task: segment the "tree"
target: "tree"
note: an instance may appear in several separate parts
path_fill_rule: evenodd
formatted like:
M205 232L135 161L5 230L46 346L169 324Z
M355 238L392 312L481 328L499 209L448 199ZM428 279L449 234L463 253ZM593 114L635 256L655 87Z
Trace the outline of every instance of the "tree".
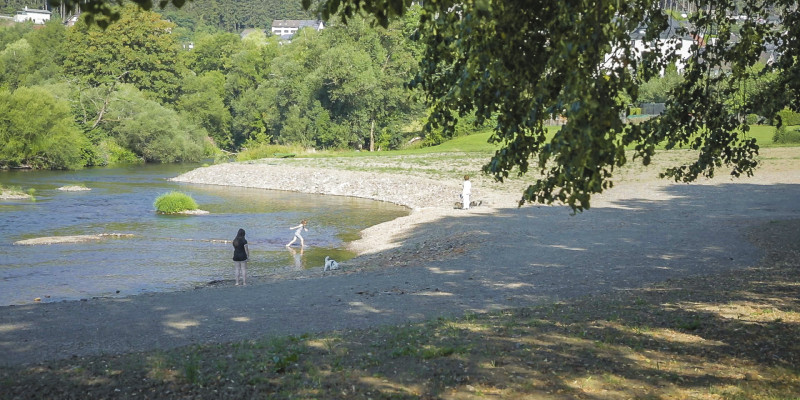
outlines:
M645 103L662 103L667 101L670 93L674 88L678 86L682 78L678 72L676 67L673 65L667 68L663 76L655 76L649 80L643 83L639 86L638 101Z
M231 56L239 51L241 47L241 41L239 35L230 33L219 33L202 35L195 41L193 50L183 53L188 67L199 74L210 71L217 71L226 72L230 66L230 62Z
M65 100L59 100L50 91L43 87L24 87L11 92L0 89L0 166L28 166L36 168L65 169L80 168L83 164L81 158L82 150L87 146L88 142L72 118L69 103Z
M120 9L121 17L116 23L104 30L88 24L88 17L84 16L66 35L71 47L64 62L65 71L69 74L78 77L92 86L108 85L114 82L130 83L162 102L172 101L177 96L181 73L184 67L178 63L178 46L169 31L174 25L153 12L143 12L132 5Z
M351 127L360 143L371 151L375 150L376 133L415 110L416 103L405 85L414 75L417 59L401 21L392 23L389 28L371 27L366 19L350 19L347 25L331 25L322 35L326 43L324 52L320 55L315 73L322 82L319 97L324 107L328 108L334 121Z
M151 0L137 0L133 2L146 10L150 10L156 7L164 9L174 21L178 19L185 21L190 18L194 24L211 26L218 30L222 30L236 34L246 27L268 28L273 19L308 19L316 17L313 12L305 11L299 1L271 0L171 0L155 2ZM78 6L83 14L91 15L91 21L102 27L107 27L115 20L119 18L118 10L110 5L123 3L116 0L68 0L63 2L69 10ZM20 7L11 9L8 13L16 12ZM62 1L50 3L54 6L58 6ZM174 5L180 9L175 10Z
M12 91L21 86L25 86L28 77L36 71L37 61L34 55L34 50L26 39L22 38L6 46L4 50L0 51L0 88L4 88Z
M191 75L186 77L182 86L183 92L176 105L176 109L184 113L187 119L204 128L210 135L218 147L232 149L233 141L231 134L231 113L224 103L224 87L225 77L220 71L210 71L199 76Z
M528 201L548 203L563 201L577 211L589 207L591 195L613 186L612 173L628 161L626 146L634 147L633 157L648 165L658 145L694 149L698 157L691 163L666 169L661 176L684 182L694 181L699 175L713 176L718 167L729 167L733 176L752 175L759 146L747 136L748 126L739 116L758 110L763 115L773 115L786 104L798 110L800 81L800 12L794 1L780 0L741 3L738 12L750 16L744 21L727 18L736 8L735 2L699 2L689 17L690 26L681 32L697 39L686 62L683 81L670 93L666 113L643 124L625 125L622 120L627 105L618 100L628 93L634 101L638 100L638 86L678 59L676 48L656 40L669 23L656 0L636 0L621 2L616 0L520 1L467 0L422 2L419 36L426 48L420 71L412 86L421 89L432 112L429 128L441 127L451 131L459 118L474 113L478 124L496 115L497 123L491 141L502 145L483 169L502 181L514 170L523 175L533 167L542 174L524 192L520 203ZM780 75L758 101L753 100L734 111L723 104L754 73L752 67L769 45L775 45L778 58L773 67ZM407 12L410 0L344 0L319 3L324 19L339 12L346 21L362 10L375 15L385 27L391 19ZM628 34L643 26L651 48L640 57L632 50ZM554 114L564 115L568 122L550 139L543 124ZM783 18L779 26L765 22L773 9ZM732 37L733 28L739 29L738 40Z
M33 30L33 23L13 23L15 24L6 25L4 26L0 25L0 51L4 49L7 45L21 39L27 34Z
M113 94L107 114L106 121L101 128L120 145L130 150L147 162L177 162L198 161L204 154L204 141L207 135L204 129L191 123L175 111L165 107L157 102L148 99L138 90L130 84L121 84Z
M17 40L0 47L0 87L4 87L12 91L21 86L28 86L43 85L51 81L61 78L61 66L63 62L65 37L66 33L64 26L55 20L46 24L40 29L30 30ZM6 35L0 34L0 37L10 38L16 36L12 34ZM10 32L16 32L16 29L4 29Z
M226 77L225 88L227 92L227 97L232 100L240 97L245 90L256 88L262 82L268 79L272 62L279 54L279 50L282 45L276 36L267 37L263 34L250 34L242 40L241 51L230 56L230 67Z

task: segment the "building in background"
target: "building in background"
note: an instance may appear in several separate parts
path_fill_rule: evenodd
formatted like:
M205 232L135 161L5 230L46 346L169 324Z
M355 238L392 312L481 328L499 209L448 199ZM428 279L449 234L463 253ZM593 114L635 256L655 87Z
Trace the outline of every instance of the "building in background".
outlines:
M318 31L324 29L324 23L320 20L273 20L271 28L272 34L278 36L282 39L286 40L290 40L297 31L302 28L310 27Z
M49 21L51 17L51 11L46 10L30 9L26 6L24 10L18 12L14 17L14 22L22 22L31 21L35 24L42 25Z

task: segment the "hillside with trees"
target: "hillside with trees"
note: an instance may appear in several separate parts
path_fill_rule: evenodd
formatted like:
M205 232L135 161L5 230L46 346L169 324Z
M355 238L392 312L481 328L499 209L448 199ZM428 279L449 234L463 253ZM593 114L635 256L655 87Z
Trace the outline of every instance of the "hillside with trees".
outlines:
M0 138L5 144L0 152L0 167L69 168L135 161L154 162L194 161L213 156L221 150L233 152L266 144L291 144L317 148L387 149L402 143L401 127L421 118L423 109L404 85L414 77L421 53L418 46L408 39L415 24L402 20L386 28L373 28L368 21L357 20L347 25L332 22L323 30L304 29L297 33L290 43L258 30L246 37L216 29L186 32L158 13L130 6L120 9L120 18L105 30L82 19L69 28L54 20L37 30L31 24L17 24L0 28L0 100L9 117L0 119ZM34 129L25 116L33 114L42 121ZM182 46L182 35L188 36L193 47ZM64 134L76 140L61 140ZM51 106L60 112L46 112ZM63 143L53 148L51 142Z

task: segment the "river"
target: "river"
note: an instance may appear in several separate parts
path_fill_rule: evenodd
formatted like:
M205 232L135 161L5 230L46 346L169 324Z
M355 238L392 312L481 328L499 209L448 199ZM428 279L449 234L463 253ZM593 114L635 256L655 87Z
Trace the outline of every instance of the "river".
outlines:
M248 271L249 276L264 276L297 269L322 268L326 255L341 261L354 256L346 250L346 243L358 237L358 232L364 228L408 214L408 209L392 204L348 197L313 195L267 190L178 183L167 180L200 165L148 165L108 168L94 168L76 171L0 171L0 185L35 190L35 200L0 200L0 306L33 303L37 298L44 302L77 300L98 297L122 297L151 292L185 290L214 281L233 279L232 247L230 243L239 228L246 229L251 255ZM153 202L159 195L175 190L190 194L208 214L187 216L159 215L154 210ZM19 245L14 242L41 237L97 234L120 234L124 237L107 237L89 242L42 245ZM302 252L284 247L294 235L288 228L303 219L309 219L309 231L304 233L307 246ZM57 190L66 185L82 185L92 190L73 192Z

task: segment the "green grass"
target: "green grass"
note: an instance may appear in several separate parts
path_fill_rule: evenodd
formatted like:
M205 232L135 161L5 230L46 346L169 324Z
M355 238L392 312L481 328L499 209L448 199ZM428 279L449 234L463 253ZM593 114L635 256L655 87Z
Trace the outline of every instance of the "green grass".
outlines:
M154 205L158 213L167 214L172 214L190 210L194 210L198 209L198 205L192 197L184 193L173 191L159 196L155 201Z
M28 188L27 192L22 190L20 187L14 186L9 186L5 187L0 184L0 193L4 196L29 196L30 199L35 201L35 197L36 190L33 188Z
M426 147L415 147L399 150L382 151L378 154L387 155L421 155L437 153L475 153L492 154L501 147L488 142L492 134L492 130L484 130L469 135L457 137L439 145ZM760 147L790 147L800 145L796 143L792 144L781 144L773 143L772 139L775 131L775 127L766 125L752 125L745 138L755 138ZM373 156L377 154L364 151L351 151L324 151L306 156L313 157L328 157L332 156L345 157L358 157ZM560 128L560 126L548 126L547 140L551 139ZM636 145L630 145L627 150L633 150ZM665 147L661 145L656 148L662 151ZM274 157L271 153L263 157ZM238 160L242 161L241 155Z
M0 185L0 192L12 194L24 194L20 187L14 186L5 186Z
M253 145L237 154L237 161L246 161L265 158L283 158L292 157L299 154L304 154L305 150L302 146L296 145L291 146L283 145L261 144Z

